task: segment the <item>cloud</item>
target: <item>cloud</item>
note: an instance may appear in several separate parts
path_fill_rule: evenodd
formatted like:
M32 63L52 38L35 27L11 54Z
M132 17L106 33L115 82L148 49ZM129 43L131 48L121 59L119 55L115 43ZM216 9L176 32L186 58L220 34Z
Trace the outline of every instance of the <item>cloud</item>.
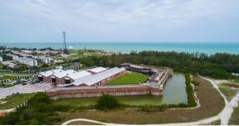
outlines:
M90 34L98 34L95 36L102 36L102 34L110 34L115 35L120 33L123 34L128 34L145 35L145 32L149 32L149 36L163 31L168 32L176 31L181 28L192 28L199 24L209 24L213 22L228 20L230 18L234 18L231 22L235 24L234 20L239 18L237 15L239 12L237 5L239 4L238 0L195 0L76 0L23 0L19 1L15 0L8 1L2 0L0 6L4 11L0 12L0 17L5 23L8 22L13 23L13 19L17 20L14 23L22 25L37 26L40 27L33 27L40 30L44 28L39 26L48 26L47 30L69 29L69 30L90 36ZM230 23L230 21L226 23Z

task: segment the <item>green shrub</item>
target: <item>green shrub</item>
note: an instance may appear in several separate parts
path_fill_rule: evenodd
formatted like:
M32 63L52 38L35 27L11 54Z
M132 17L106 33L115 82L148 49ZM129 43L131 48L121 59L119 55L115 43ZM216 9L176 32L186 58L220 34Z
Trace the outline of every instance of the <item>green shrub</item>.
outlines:
M194 93L193 88L191 84L191 81L190 74L186 73L188 74L185 74L186 86L187 97L188 101L188 105L189 107L193 107L197 105L197 104L194 98Z
M120 104L115 97L108 95L102 95L97 101L96 108L100 110L104 110L104 111L117 108L120 107Z

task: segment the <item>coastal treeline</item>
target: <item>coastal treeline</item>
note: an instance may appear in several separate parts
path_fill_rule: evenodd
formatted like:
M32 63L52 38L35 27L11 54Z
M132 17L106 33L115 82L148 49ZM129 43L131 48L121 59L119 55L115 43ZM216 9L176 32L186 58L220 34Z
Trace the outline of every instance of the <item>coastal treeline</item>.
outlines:
M197 53L193 54L188 53L166 52L148 51L145 51L141 52L132 52L128 54L117 54L106 56L96 56L82 57L74 61L81 62L83 65L88 66L109 66L111 67L120 65L122 63L129 62L134 64L138 64L151 65L162 67L170 67L174 69L175 71L194 74L199 74L205 76L209 76L215 78L233 78L232 73L239 73L239 55L235 55L223 53L211 55L201 54Z

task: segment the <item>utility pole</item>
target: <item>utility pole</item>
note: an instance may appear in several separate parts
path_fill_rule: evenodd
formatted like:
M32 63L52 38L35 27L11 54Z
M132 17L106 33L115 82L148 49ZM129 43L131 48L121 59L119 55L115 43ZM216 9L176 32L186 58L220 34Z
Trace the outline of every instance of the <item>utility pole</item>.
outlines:
M64 31L62 32L63 36L64 48L63 50L66 55L68 52L66 42L66 32Z

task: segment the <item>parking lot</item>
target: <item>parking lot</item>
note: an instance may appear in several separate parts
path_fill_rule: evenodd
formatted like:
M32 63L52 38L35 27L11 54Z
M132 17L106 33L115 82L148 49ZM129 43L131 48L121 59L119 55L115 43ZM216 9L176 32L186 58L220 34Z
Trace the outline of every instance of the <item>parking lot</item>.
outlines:
M38 84L34 84L20 85L16 85L11 87L5 88L0 88L0 99L4 98L13 94L20 93L28 93L43 92L52 88L53 87L49 84L43 83L36 83Z

